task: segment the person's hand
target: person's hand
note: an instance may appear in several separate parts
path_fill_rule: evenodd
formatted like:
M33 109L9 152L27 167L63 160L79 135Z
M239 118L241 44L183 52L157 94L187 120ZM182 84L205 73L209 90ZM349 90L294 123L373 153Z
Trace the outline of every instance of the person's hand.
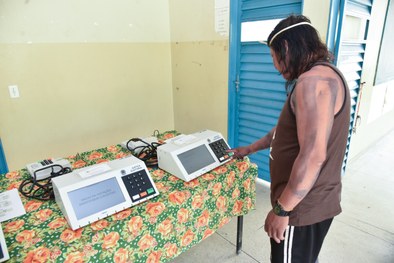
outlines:
M227 150L227 152L231 152L233 153L233 157L237 159L242 159L246 156L251 153L250 147L248 146L242 146L244 147L240 147L232 149Z
M268 214L265 221L264 229L267 233L267 234L270 238L274 239L275 242L280 243L282 239L283 241L284 239L284 234L289 222L289 218L288 216L284 217L278 216L274 214L272 210L268 213Z

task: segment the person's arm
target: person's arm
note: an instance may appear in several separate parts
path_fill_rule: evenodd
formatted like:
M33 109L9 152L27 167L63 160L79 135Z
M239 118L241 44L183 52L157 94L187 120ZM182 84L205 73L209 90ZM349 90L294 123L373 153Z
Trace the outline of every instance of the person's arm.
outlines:
M338 83L335 79L314 74L299 79L295 91L293 103L293 107L296 117L298 138L300 149L299 153L293 165L288 184L287 184L278 201L286 211L292 211L297 204L304 198L313 186L317 179L323 163L326 159L327 150L327 146L333 123L338 87ZM280 217L275 215L271 212L267 217L266 224L266 230L269 236L275 239L276 243L284 239L284 231L288 223L288 217Z
M270 147L270 146L276 127L275 127L263 137L251 144L246 146L239 147L232 149L228 150L228 152L233 152L234 154L233 156L238 159L242 159L243 157L256 152L267 148Z

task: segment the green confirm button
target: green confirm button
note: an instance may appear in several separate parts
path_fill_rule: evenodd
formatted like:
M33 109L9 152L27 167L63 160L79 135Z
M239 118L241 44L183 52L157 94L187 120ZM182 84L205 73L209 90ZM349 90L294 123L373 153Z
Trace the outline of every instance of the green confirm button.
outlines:
M154 193L155 192L153 188L149 188L148 190L147 188L147 193L150 194Z

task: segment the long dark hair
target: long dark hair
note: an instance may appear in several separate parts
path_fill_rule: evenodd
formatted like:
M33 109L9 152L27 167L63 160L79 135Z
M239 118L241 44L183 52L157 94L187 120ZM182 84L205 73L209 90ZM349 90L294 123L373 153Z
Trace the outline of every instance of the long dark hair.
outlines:
M285 67L285 72L280 73L288 73L289 75L288 81L295 80L303 73L309 70L313 65L315 63L319 61L333 61L333 56L328 50L326 45L322 42L316 29L310 25L306 24L297 26L284 31L280 33L272 40L275 34L281 30L289 26L302 22L306 22L310 23L310 21L307 17L300 15L291 15L278 23L278 24L271 33L268 38L269 47L274 51L278 59L278 62L284 63ZM288 57L286 60L286 53Z

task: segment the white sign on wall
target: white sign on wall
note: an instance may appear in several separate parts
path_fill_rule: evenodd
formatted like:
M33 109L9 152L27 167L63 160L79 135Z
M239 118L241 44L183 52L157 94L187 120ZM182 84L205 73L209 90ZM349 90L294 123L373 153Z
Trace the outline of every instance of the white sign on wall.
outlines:
M229 0L215 0L215 32L216 32L222 36L229 36Z

